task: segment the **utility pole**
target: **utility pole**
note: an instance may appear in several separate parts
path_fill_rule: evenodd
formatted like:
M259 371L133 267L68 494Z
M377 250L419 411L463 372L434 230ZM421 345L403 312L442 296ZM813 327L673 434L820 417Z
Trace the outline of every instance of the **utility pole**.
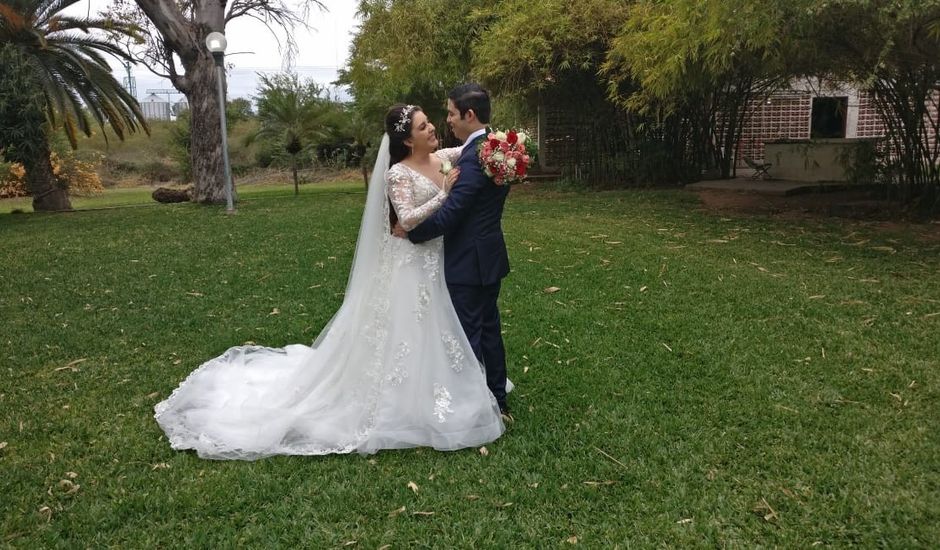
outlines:
M126 76L123 83L125 90L132 96L137 99L136 79L132 75L131 69L133 65L129 62L125 62Z

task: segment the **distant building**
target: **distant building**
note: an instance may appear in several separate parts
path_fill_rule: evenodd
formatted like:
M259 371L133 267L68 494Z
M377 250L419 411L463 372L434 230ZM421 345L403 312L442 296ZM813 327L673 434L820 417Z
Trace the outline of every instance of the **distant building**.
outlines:
M188 102L185 97L184 97L172 105L171 110L172 114L174 118L179 116L183 112L189 110L189 106Z
M171 105L168 100L156 94L152 93L140 102L141 110L146 120L158 120L167 121L171 120Z
M765 158L764 143L782 140L882 138L887 134L884 115L878 109L871 92L860 87L847 84L840 86L815 86L805 81L794 81L788 89L776 91L763 101L755 100L748 106L749 114L748 119L742 130L737 161L742 167L744 155L761 161ZM938 117L937 106L940 101L940 92L935 91L932 98L927 98L927 123L935 123ZM938 146L932 134L927 139L927 147L934 148Z

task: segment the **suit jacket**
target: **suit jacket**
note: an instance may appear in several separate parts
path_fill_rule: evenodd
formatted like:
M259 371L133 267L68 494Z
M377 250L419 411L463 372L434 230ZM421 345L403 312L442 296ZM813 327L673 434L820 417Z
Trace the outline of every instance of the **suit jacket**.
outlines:
M460 176L452 188L447 199L440 209L408 233L409 239L416 244L444 235L445 279L448 284L485 286L497 283L509 273L509 263L501 223L501 219L509 187L496 185L483 171L478 157L477 148L484 135L467 144L455 165L460 168Z

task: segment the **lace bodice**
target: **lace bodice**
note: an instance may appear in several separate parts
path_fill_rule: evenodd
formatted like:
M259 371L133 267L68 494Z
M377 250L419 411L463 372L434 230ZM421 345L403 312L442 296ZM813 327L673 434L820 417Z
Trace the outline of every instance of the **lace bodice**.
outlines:
M402 227L407 231L411 230L440 208L447 197L447 192L441 189L432 181L422 174L402 163L397 163L389 168L386 172L387 192ZM456 161L462 151L459 147L438 150L435 154L442 160L452 163Z

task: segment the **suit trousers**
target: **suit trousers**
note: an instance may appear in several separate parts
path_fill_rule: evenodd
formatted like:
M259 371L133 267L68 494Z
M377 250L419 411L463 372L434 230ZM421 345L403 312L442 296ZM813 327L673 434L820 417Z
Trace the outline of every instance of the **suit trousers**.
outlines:
M501 321L497 303L501 285L501 282L485 286L448 284L448 289L459 320L477 358L484 366L488 386L502 409L506 406L506 385L507 375L505 359L505 350L501 334Z

